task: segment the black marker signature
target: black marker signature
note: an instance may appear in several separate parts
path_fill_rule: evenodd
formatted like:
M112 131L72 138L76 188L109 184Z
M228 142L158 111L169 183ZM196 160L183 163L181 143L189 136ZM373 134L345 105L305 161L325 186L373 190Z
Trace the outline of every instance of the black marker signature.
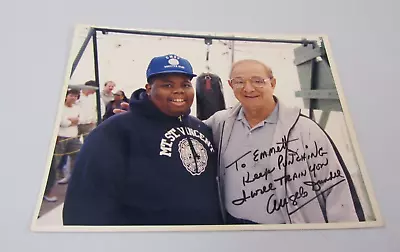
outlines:
M322 180L317 180L316 182L312 181L306 181L302 183L306 184L304 185L311 186L313 191L320 191L321 189L321 185L322 185L336 178L344 178L341 174L341 170L338 169L336 172L332 172L331 170L329 177Z
M299 139L298 138L290 140L286 140L286 136L282 137L282 142L278 142L277 141L276 146L273 146L267 150L261 151L258 149L256 149L253 153L253 160L256 162L274 154L280 153L284 150L288 148L288 144L291 142L297 141ZM289 152L293 152L292 150L288 149Z
M293 175L288 174L285 176L279 177L281 178L274 179L275 182L277 182L279 181L281 186L287 183L295 180L299 178L304 177L307 175L307 170L303 170L303 171L292 174Z
M309 167L310 174L312 174L315 178L316 176L316 172L327 166L328 166L329 162L328 158L325 158L325 162L321 163L314 163L314 164L309 166L308 169Z
M341 180L329 187L323 191L322 191L315 196L293 211L288 213L289 216L301 209L301 208L305 206L315 199L320 195L331 189L336 186L345 181L347 180L345 179L343 179Z
M296 201L302 198L306 198L308 196L308 192L304 190L305 189L301 186L300 186L298 191L286 198L277 200L275 198L272 202L271 200L274 196L274 194L271 194L267 202L267 207L266 209L269 214L271 214L275 212L275 211L279 211L282 207L285 207L288 203L289 205L289 201L295 206L299 203Z
M308 197L308 192L303 190L305 189L301 186L299 189L299 191L294 194L289 196L289 199L287 198L276 200L271 201L271 200L274 195L273 193L269 198L267 203L267 207L266 211L270 214L275 213L273 212L278 211L283 207L284 207L289 204L290 199L292 205L296 206L298 204L297 200ZM288 213L289 217L291 215L305 206L315 199L320 195L341 183L345 181L345 179L343 179L326 189L310 199L293 211ZM272 206L269 205L272 204Z
M315 148L313 152L310 153L307 158L310 159L315 158L326 155L329 153L325 151L323 151L323 147L318 147L317 143L318 142L314 141L314 148ZM308 147L309 146L305 145L305 148L308 149Z
M243 158L250 153L252 152L250 151L247 152L234 161L232 163L225 167L226 169L232 166L233 165L235 165L236 170L238 171L238 161ZM246 166L246 164L241 164L241 166L240 164L241 168L245 168Z
M250 193L250 195L247 195L245 190L242 190L243 197L240 198L232 201L232 205L233 204L238 206L244 204L248 199L252 199L260 195L262 195L271 191L276 190L276 189L273 184L274 183L269 183L268 188L265 184L261 189L256 189L256 191L251 190Z
M270 174L274 172L275 168L271 169L266 168L264 172L254 173L251 177L249 172L247 172L247 177L242 177L242 181L244 186L247 184L251 183L259 179L264 178L265 178L266 181L269 173Z

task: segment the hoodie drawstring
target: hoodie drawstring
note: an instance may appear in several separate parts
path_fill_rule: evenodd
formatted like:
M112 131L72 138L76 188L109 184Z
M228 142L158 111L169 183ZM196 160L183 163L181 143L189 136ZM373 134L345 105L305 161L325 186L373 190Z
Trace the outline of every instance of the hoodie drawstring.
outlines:
M195 166L196 167L195 170L196 174L198 171L197 158L201 157L196 153L196 152L193 146L192 141L191 141L189 136L186 130L186 128L182 119L182 116L179 116L178 118L182 125L187 139L189 143L190 148L193 156L194 156Z

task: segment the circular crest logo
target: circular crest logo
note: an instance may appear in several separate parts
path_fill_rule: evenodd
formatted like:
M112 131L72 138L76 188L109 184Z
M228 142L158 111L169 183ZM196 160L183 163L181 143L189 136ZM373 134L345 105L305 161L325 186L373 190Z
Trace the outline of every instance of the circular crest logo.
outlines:
M204 172L207 165L208 160L208 156L207 151L201 143L195 139L191 138L191 141L193 145L194 149L198 156L196 159L197 165L197 169L196 171L195 157L190 148L189 142L188 142L187 138L185 138L180 141L178 145L178 149L180 156L180 158L183 164L189 173L190 173L194 176L199 175Z
M176 58L172 58L168 60L168 62L170 65L177 66L179 65L179 60L175 59Z

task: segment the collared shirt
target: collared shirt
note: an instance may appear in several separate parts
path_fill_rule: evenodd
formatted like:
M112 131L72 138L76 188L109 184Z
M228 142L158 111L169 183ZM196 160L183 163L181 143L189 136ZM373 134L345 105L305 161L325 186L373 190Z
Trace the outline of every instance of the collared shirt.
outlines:
M104 91L101 91L100 95L105 107L107 106L107 104L113 100L114 100L114 96L111 92L111 94L107 93L103 90Z
M274 195L274 182L269 173L274 168L269 166L269 157L261 154L270 148L278 119L279 104L277 103L274 110L267 118L251 128L245 117L243 109L240 110L234 124L227 148L222 157L222 160L225 167L225 189L226 195L225 200L225 204L229 213L236 218L248 220L258 223L273 224L285 223L282 215L278 210L272 214L268 214L266 210L269 200L271 205L276 198Z

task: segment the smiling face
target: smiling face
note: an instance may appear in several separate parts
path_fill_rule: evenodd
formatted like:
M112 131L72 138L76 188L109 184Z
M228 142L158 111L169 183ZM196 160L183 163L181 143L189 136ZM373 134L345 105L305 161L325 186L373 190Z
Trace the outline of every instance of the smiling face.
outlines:
M267 107L274 106L275 102L273 98L274 89L277 81L272 77L272 71L266 66L260 62L252 60L243 60L235 64L231 72L231 79L229 80L229 84L233 90L235 97L237 98L244 108L251 109L262 109Z
M194 98L194 90L191 81L191 77L181 74L167 74L158 76L152 80L150 84L146 84L146 90L149 97L156 106L164 113L170 116L179 116L183 114L189 110L193 102Z
M105 85L105 89L104 89L107 93L111 93L114 88L115 88L116 84L113 82L112 81L108 81Z

